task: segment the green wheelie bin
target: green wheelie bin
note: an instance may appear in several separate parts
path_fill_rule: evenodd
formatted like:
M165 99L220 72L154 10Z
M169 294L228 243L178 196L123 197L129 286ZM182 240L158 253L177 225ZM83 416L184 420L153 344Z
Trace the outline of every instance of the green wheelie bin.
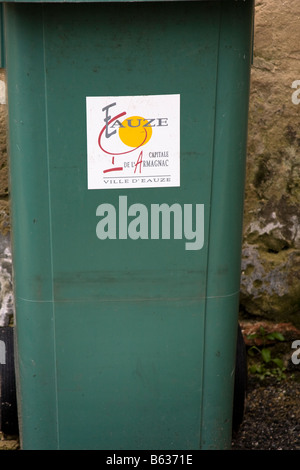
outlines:
M190 450L230 449L238 311L249 88L252 42L253 0L159 1L48 2L8 1L3 4L7 87L15 307L16 368L22 449Z

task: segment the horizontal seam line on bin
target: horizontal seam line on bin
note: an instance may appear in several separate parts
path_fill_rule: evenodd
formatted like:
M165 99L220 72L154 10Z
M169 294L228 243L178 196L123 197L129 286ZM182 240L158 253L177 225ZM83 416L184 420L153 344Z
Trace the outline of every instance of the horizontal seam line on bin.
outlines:
M41 300L37 300L29 299L18 297L18 300L35 303L53 303L76 302L97 301L106 302L132 302L155 301L164 301L189 300L193 301L209 299L214 299L231 297L236 295L240 293L240 289L236 291L228 294L211 296L187 297L170 297L164 298L160 297L152 298L132 298L110 299L88 299L84 298L80 299L71 299Z

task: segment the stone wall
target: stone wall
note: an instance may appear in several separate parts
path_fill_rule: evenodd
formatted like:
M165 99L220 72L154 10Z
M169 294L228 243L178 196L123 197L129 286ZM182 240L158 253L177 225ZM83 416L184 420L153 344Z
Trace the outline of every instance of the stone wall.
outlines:
M6 124L7 112L6 100L5 79L5 71L0 69L0 326L6 326L13 321L13 305L12 282L12 264L10 244L10 225L9 202L9 182L8 171L7 148L7 128Z
M244 235L241 282L241 317L254 318L259 317L273 321L290 321L299 327L300 323L300 70L300 9L299 0L256 0L255 25L255 37L251 87L249 125L249 137L245 202ZM13 309L11 289L11 269L8 180L6 137L6 111L4 87L4 70L0 74L0 326L11 321Z
M291 321L300 327L300 87L300 7L299 0L257 0L255 14L255 36L251 86L248 145L247 170L244 222L244 238L241 283L241 310L249 316L260 316L269 320L282 321Z

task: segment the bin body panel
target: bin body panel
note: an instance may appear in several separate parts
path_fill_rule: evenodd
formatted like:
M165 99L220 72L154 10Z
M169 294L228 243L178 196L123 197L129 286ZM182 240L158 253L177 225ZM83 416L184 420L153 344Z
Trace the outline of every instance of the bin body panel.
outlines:
M226 448L230 447L235 342L238 298L249 75L252 2L161 2L149 5L140 3L103 4L39 5L6 4L5 9L9 114L13 239L18 347L22 444L24 449L177 449ZM87 146L86 97L130 97L180 95L180 187L87 189ZM202 204L204 208L203 247L198 250L186 250L186 237L162 239L132 237L100 240L96 235L98 205L109 204L115 208L116 226L120 227L120 216L135 204L142 205L150 217L153 204L164 204L181 206L183 219L186 205ZM134 219L128 213L127 224Z

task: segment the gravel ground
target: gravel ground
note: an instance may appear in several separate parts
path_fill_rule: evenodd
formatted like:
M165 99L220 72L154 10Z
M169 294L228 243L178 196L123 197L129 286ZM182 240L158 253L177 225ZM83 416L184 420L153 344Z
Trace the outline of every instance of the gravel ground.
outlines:
M256 376L248 374L248 386L244 420L237 434L233 436L232 450L300 450L300 364L294 365L291 361L291 346L293 341L300 338L300 330L288 323L253 322L241 322L244 339L248 349L253 345L262 346L262 338L259 334L257 338L249 339L249 335L257 334L262 326L268 333L280 332L284 337L284 341L269 341L265 346L270 349L272 358L280 358L284 365L286 378L279 381L274 377L268 377L261 380ZM251 359L248 353L248 365L251 366L260 356L255 359Z
M235 450L300 450L300 389L299 372L293 374L289 374L287 379L279 382L274 379L265 379L262 381L249 377L247 398L245 410L244 420L238 432L233 438L232 449Z

